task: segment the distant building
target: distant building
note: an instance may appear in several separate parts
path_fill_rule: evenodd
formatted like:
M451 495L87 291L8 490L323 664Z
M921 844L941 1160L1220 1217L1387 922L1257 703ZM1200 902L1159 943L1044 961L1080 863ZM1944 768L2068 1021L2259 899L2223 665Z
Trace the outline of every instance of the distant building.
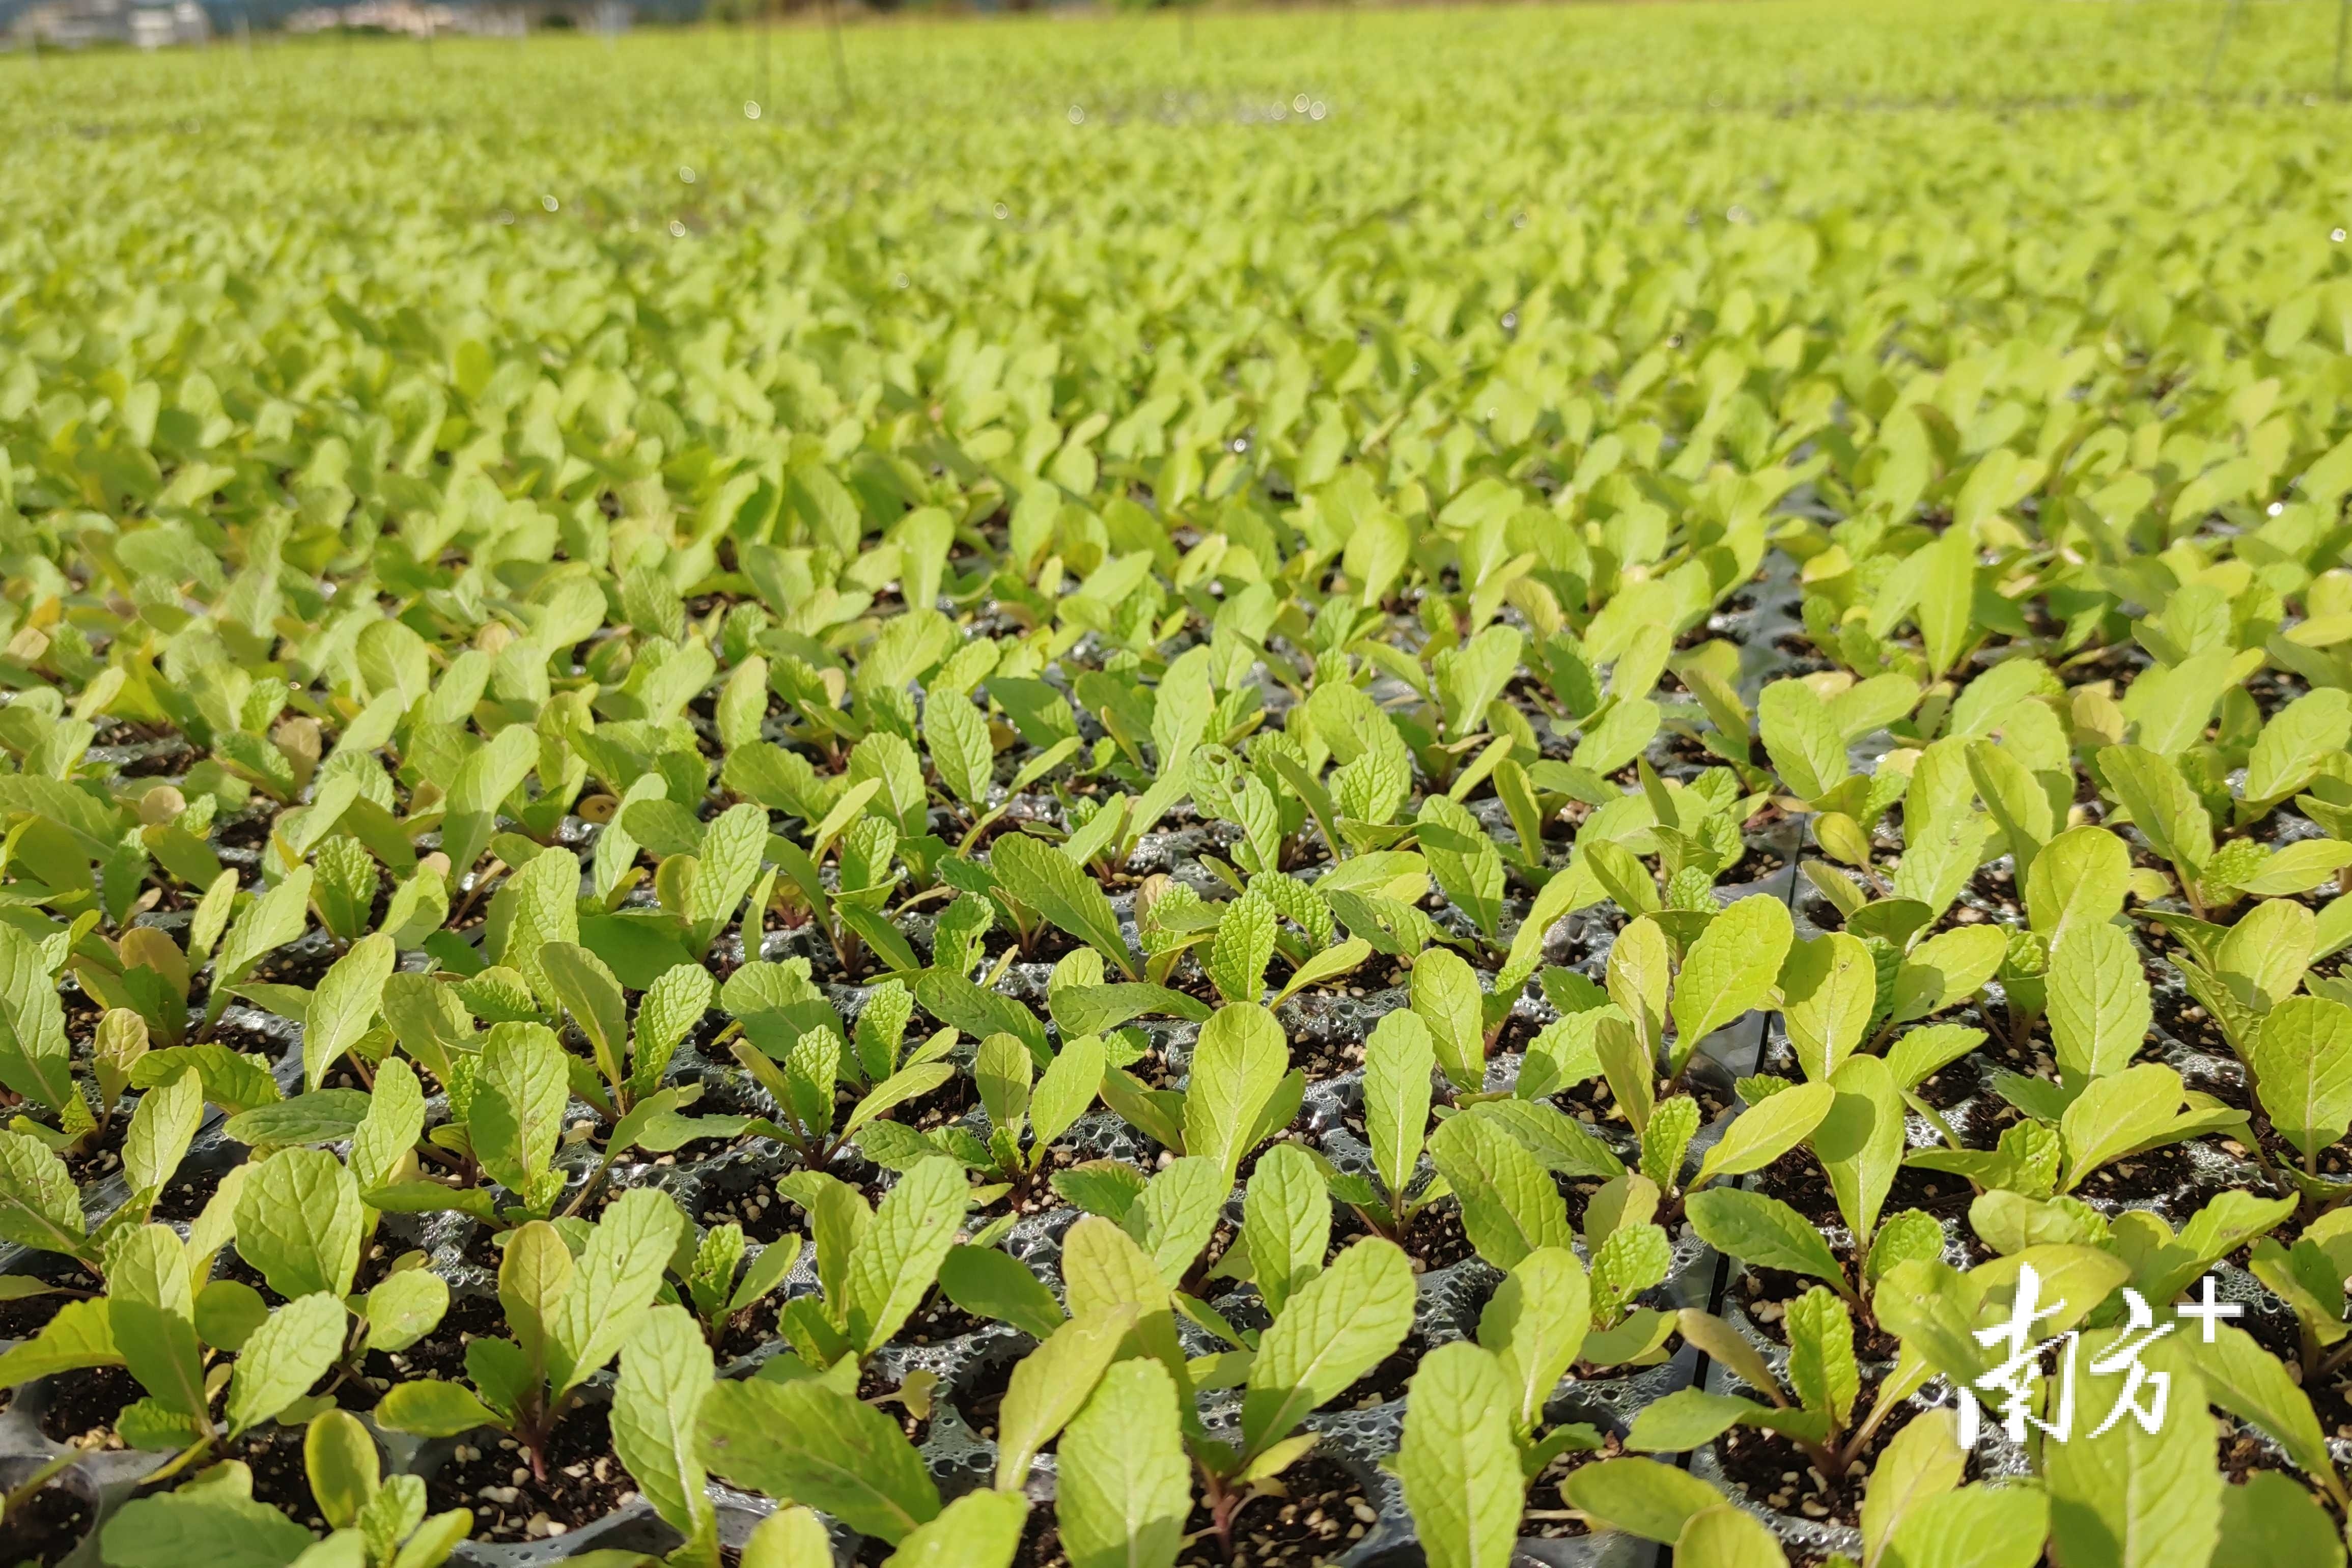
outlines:
M134 5L129 0L46 0L18 14L10 30L18 45L32 43L47 48L72 49L96 46L131 45L149 50L170 47L203 46L213 37L209 16L198 0L170 0L166 4Z
M129 12L130 41L140 48L151 50L166 47L200 47L209 42L213 32L206 11L194 0L175 0L171 5L142 6Z
M45 0L20 12L11 30L19 42L36 42L43 47L77 48L100 44L126 44L131 39L129 0Z
M490 0L485 4L450 5L411 0L356 0L343 6L314 5L290 14L284 24L290 33L313 33L342 29L421 37L457 34L488 37L520 37L531 30L552 26L608 33L628 31L633 9L626 0Z
M320 5L305 8L288 16L284 25L290 33L311 33L339 28L419 37L457 31L457 12L448 5L421 4L415 0L360 0L355 4L339 7Z

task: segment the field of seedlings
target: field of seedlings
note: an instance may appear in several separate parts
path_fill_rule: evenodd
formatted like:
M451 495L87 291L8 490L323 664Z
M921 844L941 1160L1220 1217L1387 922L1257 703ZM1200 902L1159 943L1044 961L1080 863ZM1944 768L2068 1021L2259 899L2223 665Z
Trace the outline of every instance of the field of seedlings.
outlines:
M2352 1432L2352 163L2333 5L1769 4L913 22L509 42L320 42L0 61L0 1524L5 1568L2344 1568Z

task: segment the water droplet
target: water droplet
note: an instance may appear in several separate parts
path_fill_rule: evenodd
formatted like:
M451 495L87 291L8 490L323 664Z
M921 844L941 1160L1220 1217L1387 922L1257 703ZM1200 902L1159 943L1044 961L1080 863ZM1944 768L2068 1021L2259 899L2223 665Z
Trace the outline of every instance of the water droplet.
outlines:
M668 225L668 229L673 238L684 238L687 233L686 227L682 222L674 219Z
M1292 99L1291 107L1296 113L1306 114L1309 112L1311 100L1306 93L1299 93Z
M1067 112L1068 122L1075 126L1085 124L1086 115L1082 107L1076 104L1072 104Z
M682 183L689 184L694 184L697 178L695 171L689 166L681 165L678 169L677 174L679 179Z
M1000 221L1009 219L1010 210L1006 204L1000 202L995 204L992 209L994 217Z
M755 100L746 100L743 106L743 112L747 119L756 121L761 117L761 106Z
M545 211L551 214L560 210L560 203L557 197L551 194L542 195L541 199L541 205Z
M2347 230L2340 226L2331 230L2330 238L2332 242L2340 244L2345 242L2347 236Z

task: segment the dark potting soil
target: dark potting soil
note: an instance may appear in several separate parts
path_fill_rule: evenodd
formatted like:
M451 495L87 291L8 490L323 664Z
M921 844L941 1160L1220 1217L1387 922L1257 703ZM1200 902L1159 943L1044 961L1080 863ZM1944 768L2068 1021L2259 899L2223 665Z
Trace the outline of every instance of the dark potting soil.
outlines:
M121 1105L107 1126L93 1135L85 1145L64 1154L64 1163L78 1187L121 1173L122 1166L121 1152L130 1124L131 1106Z
M1402 1244L1418 1274L1452 1267L1475 1255L1465 1230L1459 1207L1452 1199L1443 1199L1415 1215ZM1360 1238L1374 1234L1353 1209L1342 1206L1335 1210L1330 1237L1330 1258Z
M308 1426L287 1426L269 1422L242 1438L236 1455L252 1472L252 1494L256 1500L266 1502L315 1531L324 1531L326 1526L310 1487L303 1457Z
M506 1542L546 1539L603 1518L635 1497L635 1487L612 1448L607 1409L600 1405L575 1407L560 1421L547 1448L545 1479L534 1479L528 1459L512 1438L481 1434L461 1445L427 1481L428 1507L434 1512L465 1506L475 1512L474 1540Z
M13 1564L36 1563L44 1568L55 1568L79 1544L94 1521L92 1506L78 1493L54 1482L35 1494L27 1502L10 1512L6 1521L6 1544L0 1551Z
M1813 1521L1857 1526L1869 1471L1892 1438L1917 1412L1901 1410L1880 1427L1857 1460L1833 1479L1825 1478L1804 1450L1781 1434L1735 1426L1717 1440L1717 1451L1727 1478L1758 1506ZM1854 1405L1853 1422L1857 1425L1866 1417L1879 1381L1868 1378ZM1974 1479L1977 1461L1970 1457L1967 1475Z
M102 1282L76 1261L59 1254L37 1254L20 1273L51 1285L65 1287L65 1290L0 1302L0 1339L20 1340L34 1337L69 1301L78 1298L66 1290L95 1295L102 1289Z
M1378 1518L1360 1482L1339 1466L1311 1456L1293 1465L1276 1479L1279 1491L1245 1501L1234 1519L1234 1552L1230 1561L1222 1555L1213 1534L1201 1534L1178 1560L1188 1568L1241 1568L1248 1564L1311 1564L1339 1557L1361 1538ZM1049 1509L1032 1509L1013 1568L1066 1568L1069 1559L1059 1540L1055 1519ZM1196 1510L1186 1524L1187 1531L1206 1531L1206 1512Z
M62 1373L50 1382L48 1401L37 1423L44 1434L58 1443L95 1436L106 1448L120 1448L123 1446L111 1428L122 1409L146 1396L144 1388L122 1367L97 1367Z
M371 1350L363 1359L362 1371L370 1377L410 1381L434 1379L462 1381L465 1376L466 1346L476 1337L506 1338L506 1319L496 1297L486 1293L454 1292L443 1320L431 1335L398 1353L398 1363L387 1352Z
M1362 1515L1374 1512L1361 1483L1339 1465L1310 1454L1275 1478L1276 1491L1246 1500L1233 1519L1234 1551L1230 1560L1222 1555L1206 1510L1196 1505L1186 1529L1195 1536L1177 1560L1187 1568L1240 1568L1244 1564L1312 1564L1339 1556L1370 1527Z
M1421 1334L1410 1333L1397 1349L1331 1400L1332 1409L1369 1409L1404 1396L1412 1375L1432 1348Z
M936 1289L893 1338L895 1342L922 1346L940 1344L974 1333L990 1325L989 1321L963 1310Z
M941 1391L934 1379L928 1395L918 1395L914 1402L922 1413L896 1398L882 1404L881 1400L902 1392L901 1381L885 1374L870 1363L862 1371L858 1389L858 1397L893 1417L910 1444L919 1447L929 1436L931 1423L929 1412ZM932 1374L912 1372L908 1378L929 1378Z
M1009 1349L991 1358L967 1375L952 1401L959 1415L973 1432L983 1438L994 1437L1003 1398L1009 1389L1011 1374L1021 1357Z
M1566 1453L1554 1458L1528 1487L1527 1517L1521 1521L1520 1535L1543 1539L1566 1539L1590 1534L1590 1526L1580 1518L1540 1517L1567 1511L1571 1508L1560 1489L1570 1475L1588 1465L1622 1456L1622 1441L1616 1434L1605 1434L1600 1449Z
M1822 1282L1805 1276L1751 1265L1741 1273L1735 1285L1739 1307L1758 1331L1777 1344L1787 1345L1788 1340L1784 1319L1789 1304ZM1868 1321L1853 1321L1855 1354L1862 1360L1892 1361L1899 1354L1899 1342Z
M166 1184L151 1212L151 1219L155 1222L189 1224L198 1217L215 1194L226 1173L226 1169L208 1169Z

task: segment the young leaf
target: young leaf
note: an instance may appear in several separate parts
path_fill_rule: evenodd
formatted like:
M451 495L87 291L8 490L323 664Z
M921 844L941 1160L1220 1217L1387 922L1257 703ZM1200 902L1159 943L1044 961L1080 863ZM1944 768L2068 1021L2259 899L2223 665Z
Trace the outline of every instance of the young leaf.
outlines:
M123 1365L124 1358L113 1337L110 1301L100 1299L68 1300L37 1334L0 1354L0 1387L16 1387L36 1378L90 1367Z
M1485 1078L1484 997L1474 968L1448 948L1432 948L1421 954L1411 970L1410 991L1412 1010L1426 1024L1439 1062L1456 1089L1477 1089Z
M1813 1082L1787 1089L1740 1112L1703 1158L1692 1184L1696 1186L1718 1176L1742 1174L1764 1168L1812 1134L1835 1102L1838 1091L1828 1082Z
M1826 1289L1816 1285L1790 1304L1784 1324L1790 1340L1789 1383L1806 1410L1827 1415L1832 1431L1844 1429L1859 1392L1859 1373L1853 1351L1852 1321L1843 1301Z
M1423 800L1418 816L1417 837L1431 871L1448 899L1467 914L1482 935L1492 942L1499 932L1506 871L1500 851L1465 806L1444 795L1431 795Z
M1064 1039L1059 1052L1039 1078L1032 1096L1029 1112L1038 1154L1058 1140L1096 1100L1105 1068L1106 1052L1099 1036L1084 1034Z
M1814 1129L1811 1139L1852 1233L1865 1247L1875 1231L1881 1208L1899 1170L1906 1146L1905 1106L1892 1074L1881 1058L1859 1055L1849 1059L1830 1081L1836 1095L1826 1116Z
M243 980L266 954L300 936L306 926L313 874L305 865L247 905L236 914L214 958L214 1000L208 1006L208 1015L215 1016L227 1001L226 987ZM0 937L0 956L6 952L6 939Z
M273 1417L310 1389L331 1366L342 1350L349 1320L341 1300L333 1295L322 1292L297 1298L274 1312L244 1342L233 1371L224 1412L232 1436Z
M277 1568L303 1557L315 1544L310 1531L276 1508L219 1484L131 1500L100 1531L104 1560L115 1568Z
M1192 1504L1191 1469L1182 1445L1175 1383L1157 1362L1142 1358L1109 1365L1087 1404L1065 1429L1057 1448L1056 1523L1072 1568L1171 1568L1184 1541L1184 1527Z
M2046 984L2046 1007L2056 1058L2067 1083L2078 1083L2122 1070L2146 1037L2152 1016L2149 987L2129 939L2114 924L2077 925L2052 948Z
M1131 980L1139 977L1116 916L1103 890L1082 868L1040 840L1023 834L1012 834L997 840L991 850L990 868L1007 893L1071 935L1093 946Z
M2312 1160L2352 1129L2352 1006L2313 996L2294 996L2278 1005L2263 1022L2251 1057L2262 1105L2281 1134Z
M1727 1502L1690 1516L1675 1543L1674 1559L1676 1563L1715 1568L1786 1568L1787 1556L1769 1529L1745 1511Z
M1192 1058L1182 1109L1184 1152L1215 1160L1230 1179L1253 1143L1259 1120L1283 1081L1289 1056L1282 1027L1265 1009L1249 1003L1223 1007L1202 1026Z
M1642 1173L1662 1189L1672 1190L1681 1186L1681 1173L1689 1144L1697 1131L1700 1111L1696 1100L1689 1095L1675 1095L1654 1107L1642 1132Z
M305 1473L327 1524L339 1531L354 1523L370 1499L381 1487L381 1462L375 1439L356 1416L336 1408L311 1419L304 1439Z
M982 1041L973 1061L972 1077L991 1128L1006 1133L1016 1140L1026 1117L1034 1073L1033 1061L1024 1044L1011 1035L997 1033Z
M1345 1247L1328 1268L1297 1293L1281 1317L1263 1333L1250 1372L1241 1412L1244 1457L1254 1457L1287 1436L1306 1417L1397 1349L1411 1327L1417 1288L1404 1251L1379 1237L1365 1237Z
M2190 877L2198 876L2213 853L2210 818L2174 762L2137 745L2102 747L2097 755L2098 769L2116 796L2130 813L2132 823L2161 857Z
M499 1425L500 1418L463 1385L438 1379L421 1379L415 1382L396 1384L383 1398L374 1413L379 1426L424 1437L457 1436L478 1428Z
M754 1379L717 1382L707 1392L698 1424L698 1453L707 1468L739 1487L819 1508L852 1529L894 1544L940 1512L936 1486L891 1415L814 1379L783 1382Z
M2026 875L2023 891L2032 929L2054 944L2077 927L2105 925L2123 910L2131 874L2129 852L2116 834L2099 826L2087 826L2068 829L2051 839Z
M1171 1288L1185 1276L1213 1235L1232 1187L1232 1175L1213 1159L1197 1155L1176 1159L1153 1176L1122 1217L1123 1226L1150 1258L1164 1282Z
M2210 1428L2201 1420L2160 1423L2153 1435L2127 1415L2094 1438L2079 1431L2068 1443L2047 1445L2042 1460L2051 1505L2051 1543L2053 1552L2073 1568L2201 1568L2212 1555L2221 1517L2222 1479L2214 1464ZM2201 1379L2183 1356L2162 1356L2160 1346L2152 1358L2171 1363L2169 1399L2182 1412L2201 1412L2208 1404ZM2123 1373L2091 1373L2086 1359L2077 1391L2082 1408L2112 1409L2123 1393ZM2091 1356L2105 1354L2126 1329L2090 1333L2082 1350Z
M1066 1321L1014 1367L1000 1410L995 1484L1003 1489L1019 1489L1041 1448L1056 1436L1086 1403L1135 1324L1135 1309L1121 1305Z
M1647 915L1633 921L1620 932L1610 952L1605 972L1607 996L1621 1010L1652 1062L1663 1050L1671 975L1671 948L1662 925Z
M1896 973L1892 1000L1892 1021L1905 1023L1954 1006L1976 994L1997 973L2009 949L2009 933L1995 926L1960 927L1922 941L1906 955Z
M553 995L589 1043L599 1071L608 1084L620 1085L627 1077L625 1062L627 1051L626 1011L621 985L605 963L588 949L568 942L549 942L538 950L537 960L552 990Z
M2257 1470L2242 1484L2223 1488L2222 1516L2210 1568L2273 1568L2279 1564L2298 1568L2343 1568L2346 1550L2333 1520L2312 1494L2290 1478L2274 1471ZM2000 1568L2025 1567L2013 1556L2002 1563Z
M472 1148L485 1173L529 1205L545 1211L537 1199L562 1128L569 1094L563 1054L552 1032L541 1025L515 1023L492 1026L483 1048L467 1117Z
M1626 1458L1601 1461L1572 1470L1561 1485L1562 1498L1573 1507L1610 1527L1646 1540L1672 1544L1692 1515L1724 1503L1724 1494L1712 1485L1684 1469L1646 1458Z
M605 1366L654 1300L687 1222L674 1199L660 1190L639 1188L626 1192L607 1206L579 1256L577 1273L549 1321L549 1382L559 1395Z
M366 1321L368 1348L394 1353L406 1350L430 1334L446 1316L449 1301L448 1286L439 1276L419 1267L395 1272L366 1293L361 1309Z
M1028 1510L1027 1499L1021 1492L983 1489L966 1493L947 1505L938 1518L913 1530L884 1563L884 1568L1009 1568L1021 1544Z
M1655 1058L1634 1027L1620 1016L1604 1016L1594 1026L1593 1039L1595 1056L1613 1099L1637 1134L1645 1134L1655 1102Z
M356 1183L341 1161L320 1149L286 1149L257 1164L239 1188L235 1209L237 1250L279 1296L290 1300L321 1291L339 1299L349 1292L358 1267L365 1215Z
M703 831L698 862L684 910L690 951L702 953L731 921L758 878L769 836L768 817L764 807L747 802L736 804L709 822Z
M378 1067L364 1117L353 1131L348 1166L364 1195L392 1181L423 1134L426 1107L423 1088L414 1070L399 1056L390 1056Z
M936 694L924 704L924 740L939 775L952 794L975 812L985 809L992 779L993 748L986 721L979 709L961 694Z
M1738 900L1717 914L1689 951L1675 984L1673 1005L1676 1038L1669 1067L1677 1073L1699 1043L1717 1029L1765 1003L1793 940L1793 928L1785 904L1776 896L1759 894Z
M1699 1237L1718 1250L1753 1265L1780 1268L1843 1285L1843 1269L1820 1232L1788 1205L1765 1195L1735 1188L1717 1187L1690 1194L1685 1209Z
M2327 1442L2308 1396L2284 1365L2245 1331L2226 1324L2216 1324L2214 1340L2207 1344L2200 1333L2183 1342L2183 1351L2198 1368L2212 1403L2261 1428L2281 1445L2293 1462L2325 1488L2336 1475Z
M1473 1343L1457 1342L1438 1347L1423 1359L1411 1381L1396 1468L1420 1541L1432 1568L1493 1568L1510 1560L1517 1533L1523 1491L1503 1479L1519 1472L1510 1391L1497 1358Z
M1263 995L1265 970L1274 952L1277 919L1274 907L1259 894L1252 893L1224 905L1204 968L1227 1003L1256 1003Z
M79 1191L63 1160L31 1134L0 1130L0 1238L34 1249L79 1256L85 1248L85 1225Z
M1801 1068L1809 1079L1819 1081L1830 1079L1866 1034L1875 997L1875 970L1869 951L1857 937L1839 932L1793 943L1779 978L1784 994L1783 1019Z
M1333 1205L1325 1181L1313 1158L1296 1143L1277 1143L1265 1152L1253 1173L1244 1195L1242 1237L1255 1284L1268 1311L1278 1317L1290 1298L1319 1272L1329 1238Z
M1507 1275L1478 1317L1477 1342L1497 1357L1509 1394L1513 1428L1524 1435L1540 1423L1545 1405L1580 1352L1589 1324L1589 1285L1584 1268L1570 1250L1545 1247L1529 1253Z
M524 783L539 756L537 735L525 725L510 725L467 758L450 784L443 842L454 874L460 877L470 870L495 834L499 807Z
M835 1560L830 1534L815 1512L805 1506L782 1508L754 1529L742 1550L741 1568L830 1568Z
M1058 1329L1066 1317L1051 1289L1024 1265L996 1248L958 1245L950 1247L939 1268L940 1286L950 1300L973 1315L1003 1321L1042 1342Z
M1759 696L1758 712L1762 740L1775 772L1797 797L1811 802L1826 795L1851 772L1845 739L1828 707L1803 679L1783 679L1766 684Z
M203 1120L205 1105L200 1076L191 1068L184 1068L145 1092L138 1103L125 1134L121 1152L125 1177L133 1194L161 1187L176 1171ZM9 1200L0 1194L0 1206Z
M852 1254L845 1284L848 1332L863 1352L870 1352L888 1342L929 1292L965 1209L969 1189L960 1167L949 1160L928 1160L904 1173L883 1199Z
M654 1306L623 1343L610 1419L614 1451L643 1494L664 1521L686 1538L679 1566L715 1564L718 1553L716 1512L707 1494L703 1469L695 1449L698 1413L713 1381L714 1359L699 1328L685 1310L673 1306Z
M362 938L328 970L312 994L303 1032L303 1066L306 1089L320 1089L327 1070L365 1034L377 1015L385 981L393 971L397 955L391 939L380 932Z
M1868 1482L1859 1517L1864 1546L1863 1568L1874 1568L1893 1531L1922 1505L1960 1486L1968 1457L1958 1443L1956 1415L1950 1409L1922 1411L1888 1440Z
M1412 1184L1428 1126L1435 1055L1430 1031L1417 1014L1397 1009L1382 1016L1365 1041L1363 1090L1366 1131L1376 1170L1390 1194L1402 1198Z
M1481 1257L1499 1268L1511 1269L1538 1247L1571 1247L1572 1238L1563 1198L1547 1170L1519 1143L1486 1118L1457 1115L1442 1123L1428 1142L1431 1157L1460 1203L1465 1231Z

